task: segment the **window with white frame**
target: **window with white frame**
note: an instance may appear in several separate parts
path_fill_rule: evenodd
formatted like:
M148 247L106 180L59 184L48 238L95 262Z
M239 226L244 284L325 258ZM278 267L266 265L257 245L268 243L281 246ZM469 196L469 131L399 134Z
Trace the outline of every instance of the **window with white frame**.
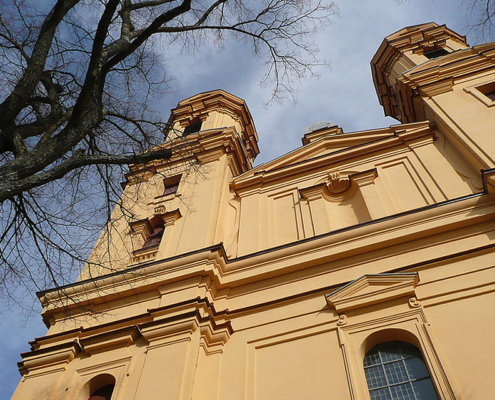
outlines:
M363 363L367 383L371 400L437 400L438 397L421 353L417 347L405 342L394 341L379 344L372 348L365 356Z

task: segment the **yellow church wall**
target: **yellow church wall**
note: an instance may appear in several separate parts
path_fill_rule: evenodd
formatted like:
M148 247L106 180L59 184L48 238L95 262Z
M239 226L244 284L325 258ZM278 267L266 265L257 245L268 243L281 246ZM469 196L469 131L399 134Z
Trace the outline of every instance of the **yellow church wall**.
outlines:
M422 207L438 202L463 196L473 192L472 188L467 184L438 150L435 144L435 135L427 140L413 142L407 147L398 147L396 152L378 153L371 162L367 159L349 164L334 164L329 169L313 172L305 171L304 180L297 173L284 180L282 186L278 180L272 185L265 183L256 191L251 189L245 195L240 190L241 204L241 216L239 238L239 255L247 254L275 246L292 242L367 221ZM369 171L376 169L378 175L367 185L359 185L359 190L354 189L348 200L337 197L334 201L315 190L311 198L305 199L297 191L331 180L327 177L334 171L343 171L339 174L344 177L355 171Z
M490 400L495 392L495 384L493 380L493 371L491 367L495 353L493 346L493 327L491 323L479 324L479 320L495 321L495 315L492 307L485 307L495 301L494 285L487 293L474 295L470 293L468 298L462 298L439 304L433 307L428 307L426 311L437 338L441 338L441 351L448 364L453 376L455 376L459 391L463 394L463 398L470 399ZM462 325L454 316L456 315L462 316ZM494 276L493 271L490 277L493 283Z
M211 244L207 237L210 231L210 219L203 217L206 215L215 214L215 207L218 205L214 203L215 193L214 186L218 186L217 173L217 163L210 163L202 170L201 177L198 177L198 183L189 187L188 197L185 203L188 207L183 207L185 212L183 218L181 231L177 241L178 245L176 249L171 249L172 251L168 254L180 254L197 248L201 248Z
M129 222L142 219L152 215L157 207L163 206L165 211L180 210L180 217L171 225L166 227L160 247L153 258L164 258L209 246L219 241L228 241L236 232L226 228L229 224L223 215L232 197L228 187L232 174L232 163L224 152L202 155L200 161L188 161L180 168L167 168L159 170L157 174L143 182L128 186L122 200L122 206L116 207L111 218L110 233L112 246L108 247L108 234L103 233L89 261L97 265L87 266L81 275L80 280L103 273L124 268L135 263L130 254L144 244L144 239L129 228ZM177 195L163 196L163 181L166 177L182 175ZM144 193L137 202L135 193ZM132 219L125 218L122 208L127 215L132 214ZM104 264L100 269L97 264ZM203 216L209 214L209 219Z
M153 178L134 187L126 197L132 199L132 192L145 186L146 198L141 201L125 206L135 213L136 219L149 215L154 207L164 204L167 210L180 209L181 217L171 226L167 227L157 257L161 258L183 253L220 242L229 243L234 255L244 255L275 246L281 245L378 218L467 194L471 189L436 150L434 140L411 143L408 147L398 148L395 156L377 154L376 161L370 163L367 159L349 164L332 165L332 169L321 169L313 174L296 175L274 185L264 184L260 191L245 195L239 191L240 199L233 201L236 195L228 187L232 174L232 168L227 168L228 156L224 154L218 160L194 165L193 171L184 172L179 192L180 197L164 202L156 195L160 192L162 178ZM372 178L371 186L358 184L360 190L352 189L350 198L325 199L318 193L313 199L306 199L297 191L329 180L328 175L337 170L342 177L360 171L366 171L376 169L378 177ZM119 249L119 255L112 253L105 257L114 261L122 260L120 268L133 263L126 258L130 249L138 248L143 241L139 235L129 235ZM113 216L118 225L114 227L116 232L125 231L126 220ZM225 219L230 212L233 224ZM171 174L165 171L160 174L166 176Z
M492 376L495 349L491 339L495 321L493 309L495 286L495 201L488 182L494 171L480 172L479 168L492 168L491 107L468 91L487 77L454 80L453 91L443 81L432 91L429 81L420 91L407 67L427 58L421 54L434 45L461 50L448 56L465 60L463 37L433 23L404 29L388 37L373 60L377 91L388 114L398 111L403 119L412 119L421 106L429 120L346 134L336 125L304 135L303 146L277 159L252 168L251 162L257 152L257 134L244 101L223 91L204 92L178 103L169 121L178 136L170 144L178 154L170 160L129 167L122 202L133 217L125 219L119 206L113 213L112 237L102 235L77 284L39 293L48 334L33 341L20 366L22 378L13 399L88 399L100 385L116 381L111 400L178 399L246 400L319 398L370 400L363 364L364 357L376 344L403 340L420 350L439 400L490 399L494 390ZM415 101L394 106L395 94L380 74L386 70ZM164 225L163 239L149 249L141 249L156 225ZM182 174L176 193L165 194L165 179ZM201 131L182 137L178 134L199 120L203 122ZM421 70L421 79L431 79L428 71ZM442 58L430 61L440 66ZM440 74L451 67L439 67Z
M436 115L453 127L450 129L466 143L460 150L463 154L470 150L475 157L478 165L482 168L487 168L494 165L495 159L495 141L491 136L486 134L495 123L495 108L486 105L482 100L481 96L476 97L468 91L474 92L476 88L488 83L495 82L495 74L492 73L476 79L471 79L460 82L458 86L454 87L452 91L434 96L427 101L427 105L433 110L426 113L431 120L439 119Z
M253 267L245 271L241 270L230 279L227 277L219 283L231 288L226 291L219 286L215 294L218 309L232 309L253 305L263 301L271 301L285 296L287 292L295 294L317 289L321 287L342 284L366 273L382 273L392 268L399 269L415 263L422 263L427 260L441 258L450 255L454 247L458 253L479 246L489 245L492 232L492 228L489 222L464 229L464 234L460 234L462 224L466 223L466 217L480 219L476 215L479 211L472 212L468 207L466 213L454 216L460 212L455 210L452 225L458 229L454 236L448 231L440 237L435 227L437 217L432 218L429 223L423 222L418 232L416 222L400 222L401 231L393 228L396 223L390 223L388 231L383 225L378 231L369 228L359 231L335 235L332 241L328 241L327 250L317 257L311 245L306 252L300 251L298 257L292 262L277 257L257 266L255 260L249 262ZM205 296L204 290L198 292L196 280L170 283L184 275L180 271L170 270L167 284L162 288L159 282L155 284L150 277L142 282L157 288L140 296L139 302L135 298L137 289L142 283L131 283L132 273L126 280L125 286L130 285L128 301L119 296L113 301L106 300L101 309L92 305L95 315L85 316L85 310L81 310L83 316L74 323L73 316L65 316L66 322L61 321L51 327L50 334L78 326L89 326L114 321L129 315L139 315L152 308L175 303L198 296ZM247 280L265 275L263 282L258 279L249 284L233 287L234 283L239 280ZM360 252L355 249L373 249L373 253ZM434 229L429 236L423 237L424 232L429 232L430 226ZM404 241L401 245L397 238L400 231ZM393 243L395 247L393 253L388 246ZM284 280L279 276L269 277L276 274L283 274ZM115 283L110 283L110 289L114 290ZM259 292L263 288L264 292L262 299ZM454 270L449 269L447 274L453 274ZM474 205L479 201L473 200L470 204ZM196 273L194 268L188 273ZM286 273L294 270L299 272Z
M205 383L212 380L204 380L199 393L220 393L219 398L273 398L275 392L286 393L289 398L297 398L303 395L300 390L319 396L325 391L341 398L350 398L347 386L341 383L347 381L346 372L337 336L337 315L325 306L323 297L327 289L302 301L288 300L285 305L244 312L232 317L235 334L226 344L221 355L215 355L215 368L220 367L218 388ZM182 383L195 367L185 365L191 353L205 361L210 357L197 349L198 341L182 339L176 335L169 344L153 343L140 345L93 355L86 362L78 365L83 369L87 369L108 367L101 357L107 360L123 360L125 355L132 358L133 366L128 366L129 381L121 386L122 398L134 398L128 393L139 393L145 397L157 391L165 398L189 398L178 393L189 393ZM428 288L431 280L444 281L446 276L458 275L458 285L441 283L442 290L448 293L459 293L459 285L467 289L472 284L476 290L478 284L465 278L467 271L474 267L483 270L484 264L493 266L492 255L486 254L468 261L461 259L460 264L456 263L420 270L420 284L417 289L418 297L424 299L425 312L433 333L443 339L436 349L449 360L450 373L457 377L455 368L450 368L452 358L449 353L450 340L454 341L465 336L472 335L472 327L470 323L451 327L457 333L454 338L447 322L452 319L453 312L443 309L445 302L429 306L428 292L422 294L420 287ZM407 296L404 305L399 300L396 305L389 304L385 311L378 309L361 314L346 313L349 322L361 323L362 319L378 320L383 316L402 312L404 307L409 307ZM271 298L284 298L283 294L267 295L267 289L252 294L260 304ZM171 371L166 378L154 376L165 358ZM136 377L140 368L139 353L150 347L141 375ZM469 308L477 307L476 302L465 309L456 309L455 313L469 314ZM360 341L352 339L350 343L356 347L354 351L359 352ZM303 292L311 288L300 281L298 286ZM75 378L70 378L70 388L78 389ZM297 291L285 287L285 297ZM437 326L447 326L446 334L437 330ZM328 271L329 280L335 282L335 273ZM237 305L245 306L249 303L242 299ZM478 296L481 305L486 304L482 296ZM166 304L172 302L178 298L167 298ZM185 298L190 298L191 292L183 293ZM156 385L167 387L166 391L160 390ZM235 310L236 304L229 301L229 305ZM57 384L63 386L68 383L64 380ZM432 291L439 296L440 291L436 288ZM480 282L487 282L487 277L483 276ZM453 308L458 303L451 300ZM302 382L312 386L307 389ZM456 382L462 390L462 382ZM326 283L320 282L319 289ZM128 314L133 312L128 306ZM116 352L124 353L120 356Z
M337 398L348 399L350 395L338 384L345 379L345 371L342 362L329 362L329 360L336 360L339 355L337 335L333 332L314 333L310 332L300 332L301 336L288 339L287 335L282 335L271 340L253 341L250 345L253 359L254 381L251 387L247 387L248 391L254 392L254 399L271 399L281 397L289 399L298 399L306 397L317 398L323 398L330 393ZM326 368L315 368L316 365L326 365L330 366Z

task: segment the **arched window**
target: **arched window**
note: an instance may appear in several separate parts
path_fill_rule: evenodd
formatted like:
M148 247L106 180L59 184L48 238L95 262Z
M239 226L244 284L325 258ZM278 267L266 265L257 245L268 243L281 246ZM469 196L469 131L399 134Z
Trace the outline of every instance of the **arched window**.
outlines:
M438 400L438 398L420 350L411 344L397 341L379 344L372 348L366 355L363 362L369 391L371 400Z
M98 389L93 393L89 399L90 400L110 400L114 389L115 384L110 384L102 387Z
M95 377L90 380L87 386L89 390L90 396L88 400L111 400L112 393L115 387L115 377L109 374L102 374Z

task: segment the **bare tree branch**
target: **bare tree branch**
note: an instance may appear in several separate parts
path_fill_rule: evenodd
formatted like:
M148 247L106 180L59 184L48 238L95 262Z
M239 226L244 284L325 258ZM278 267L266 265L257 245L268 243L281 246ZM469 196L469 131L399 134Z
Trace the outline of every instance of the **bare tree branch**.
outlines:
M72 269L78 270L93 245L96 237L116 206L122 218L132 218L132 214L124 205L133 200L120 201L121 189L119 183L127 164L146 164L157 159L167 159L173 156L167 145L163 146L169 128L160 114L150 108L150 100L169 91L169 76L156 49L161 44L170 54L171 44L192 53L207 41L221 46L229 37L249 43L268 68L261 83L273 85L273 101L294 95L293 81L314 74L314 67L322 64L310 39L328 23L331 16L338 11L332 0L50 0L43 2L32 0L12 0L3 4L0 28L0 288L8 294L7 283L27 287L30 283L38 288L63 284ZM77 243L71 238L74 226L78 226ZM147 173L157 173L150 168Z

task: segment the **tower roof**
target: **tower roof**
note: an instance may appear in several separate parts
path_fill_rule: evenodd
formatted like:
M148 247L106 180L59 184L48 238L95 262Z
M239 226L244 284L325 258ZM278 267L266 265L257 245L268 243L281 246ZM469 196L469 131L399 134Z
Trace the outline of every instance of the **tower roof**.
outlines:
M429 22L404 28L386 37L381 44L371 61L372 74L375 88L380 102L384 109L386 115L400 119L395 90L395 78L409 69L423 62L428 61L428 57L420 57L431 52L448 48L447 41L459 48L467 48L466 37L458 34L444 25L439 25L433 22ZM453 51L449 48L449 52Z
M240 98L220 89L217 89L197 94L179 102L176 108L172 109L169 124L173 124L174 121L199 115L214 110L222 109L231 113L240 119L243 130L240 134L246 147L253 158L260 152L257 144L258 140L258 136L255 128L253 119L245 101Z

